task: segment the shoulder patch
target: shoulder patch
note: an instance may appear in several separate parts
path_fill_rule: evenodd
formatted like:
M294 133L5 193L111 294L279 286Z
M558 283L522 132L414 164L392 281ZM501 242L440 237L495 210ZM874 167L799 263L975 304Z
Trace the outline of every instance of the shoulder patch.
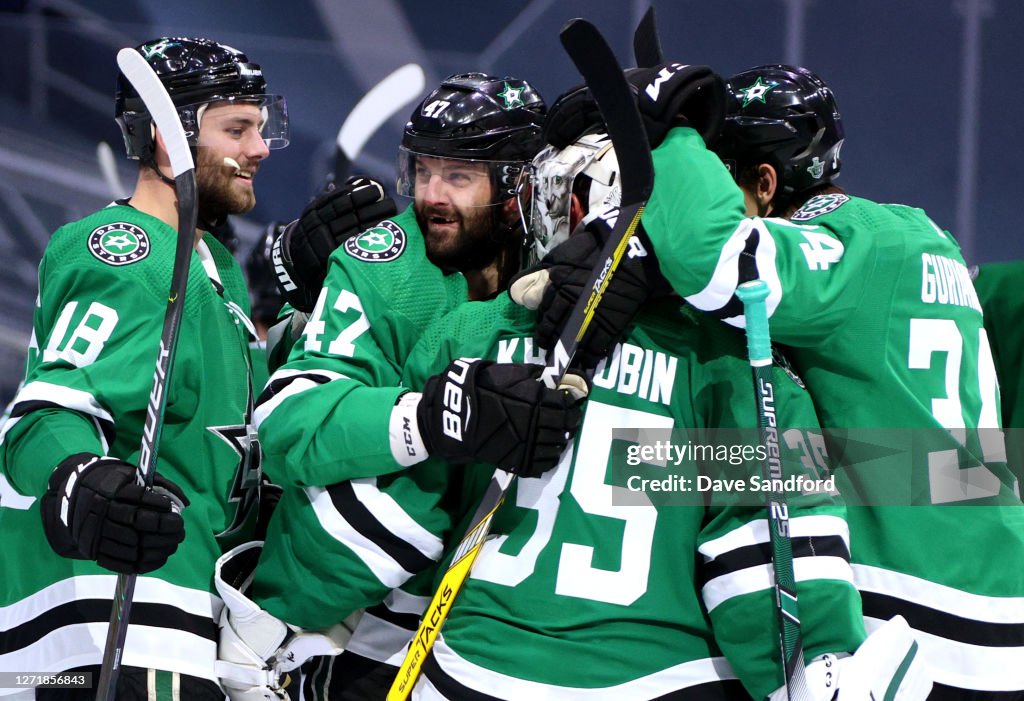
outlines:
M843 194L834 193L830 194L817 195L809 200L792 215L791 221L803 222L831 212L835 210L843 204L849 201L849 197Z
M357 236L347 239L343 244L345 252L351 256L367 262L386 262L396 259L405 251L407 236L401 227L391 220L386 220Z
M113 266L122 266L137 262L147 257L150 251L150 244L147 233L137 225L126 222L115 222L98 227L91 232L88 238L88 247L92 255L103 262Z

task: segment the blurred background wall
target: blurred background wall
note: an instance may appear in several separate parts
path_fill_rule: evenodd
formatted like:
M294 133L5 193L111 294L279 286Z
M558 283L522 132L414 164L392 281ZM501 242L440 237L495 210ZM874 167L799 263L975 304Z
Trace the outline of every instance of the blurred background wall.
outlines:
M472 70L515 75L532 81L549 102L580 79L558 43L558 30L570 17L587 17L601 28L625 65L632 65L632 29L649 4L647 0L504 0L271 0L240 2L220 0L0 0L0 401L7 402L20 382L36 292L36 265L53 229L108 203L113 197L97 166L96 144L107 141L117 155L121 180L131 187L135 166L124 159L120 134L112 119L116 49L162 35L204 35L240 48L263 67L272 91L287 95L293 139L288 149L274 152L257 179L258 207L236 224L244 258L268 221L293 219L323 182L332 162L335 136L348 111L368 89L400 65L414 60L426 70L428 90L447 74ZM921 206L960 239L968 263L1024 258L1024 235L1013 213L1022 199L1022 135L1024 131L1024 2L1017 0L661 0L655 3L666 57L689 63L708 63L724 75L764 62L802 63L819 73L835 90L847 131L841 184L851 192L878 200ZM370 140L355 169L392 180L394 156L407 110L403 110Z

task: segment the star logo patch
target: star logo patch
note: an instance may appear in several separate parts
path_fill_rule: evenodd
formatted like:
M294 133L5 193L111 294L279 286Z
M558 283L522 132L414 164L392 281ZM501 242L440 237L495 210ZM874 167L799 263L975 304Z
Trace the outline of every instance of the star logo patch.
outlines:
M759 76L754 84L740 90L743 100L742 107L745 107L752 102L758 101L766 105L765 95L772 89L777 87L778 83L762 83L761 79Z
M346 253L354 257L367 262L387 262L398 258L403 252L406 246L406 235L403 229L392 221L387 220L355 237L347 239L343 245Z
M522 99L523 88L514 88L505 80L503 91L496 95L502 98L505 104L505 109L510 110L519 107L523 107L525 103Z
M107 264L114 266L122 266L137 262L148 256L150 249L150 243L146 232L136 225L126 222L116 222L98 227L90 233L87 245L93 256Z

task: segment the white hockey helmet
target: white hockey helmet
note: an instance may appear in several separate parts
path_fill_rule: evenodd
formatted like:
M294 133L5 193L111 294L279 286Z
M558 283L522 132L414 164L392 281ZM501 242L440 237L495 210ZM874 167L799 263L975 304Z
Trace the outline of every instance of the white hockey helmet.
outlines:
M533 160L528 253L532 263L542 258L554 247L568 238L570 231L570 215L572 195L577 194L584 210L584 222L610 207L619 206L621 199L618 164L611 140L605 133L590 133L581 137L574 143L560 150L550 144L540 151Z

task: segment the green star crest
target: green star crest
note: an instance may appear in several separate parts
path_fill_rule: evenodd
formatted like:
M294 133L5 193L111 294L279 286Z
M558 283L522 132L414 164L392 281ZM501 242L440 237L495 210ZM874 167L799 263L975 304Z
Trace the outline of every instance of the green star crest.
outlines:
M147 60L153 57L162 58L166 58L164 52L169 48L176 46L180 46L180 42L172 41L165 39L161 39L155 42L145 45L140 49L144 56Z
M143 259L150 253L150 243L146 232L136 225L126 222L116 222L98 227L91 232L87 244L92 255L105 263L115 266L121 266L133 263Z
M742 107L746 107L751 102L758 101L766 105L765 95L772 89L778 85L778 83L762 83L761 79L759 76L753 84L740 90L743 97Z
M505 109L510 110L517 107L521 107L525 105L522 99L523 88L514 88L505 80L503 91L496 95L502 98L505 104Z
M390 220L385 221L355 237L347 239L343 245L346 253L354 257L367 262L386 262L395 259L401 255L406 245L406 234L402 228Z

